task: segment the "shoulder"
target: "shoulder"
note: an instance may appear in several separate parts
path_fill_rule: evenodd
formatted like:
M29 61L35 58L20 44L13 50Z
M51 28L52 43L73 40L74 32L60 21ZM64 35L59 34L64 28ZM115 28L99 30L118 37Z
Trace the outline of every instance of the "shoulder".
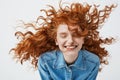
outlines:
M86 50L81 50L82 53L84 58L88 61L92 62L93 63L100 63L100 60L98 56L91 52Z
M50 51L46 52L39 56L38 62L39 61L44 61L42 62L50 61L56 59L57 53L57 51L55 49L54 51Z

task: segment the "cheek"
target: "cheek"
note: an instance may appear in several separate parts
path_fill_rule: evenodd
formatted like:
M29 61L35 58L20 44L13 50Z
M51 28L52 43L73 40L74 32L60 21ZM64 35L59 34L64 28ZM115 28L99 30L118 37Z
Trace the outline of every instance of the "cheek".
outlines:
M77 42L80 44L84 44L84 38L80 38L82 39L78 39Z
M62 45L66 42L65 41L61 39L57 39L57 43L58 45Z
M56 44L59 46L64 46L65 42L66 44L66 39L63 39L59 37L57 37L56 40Z

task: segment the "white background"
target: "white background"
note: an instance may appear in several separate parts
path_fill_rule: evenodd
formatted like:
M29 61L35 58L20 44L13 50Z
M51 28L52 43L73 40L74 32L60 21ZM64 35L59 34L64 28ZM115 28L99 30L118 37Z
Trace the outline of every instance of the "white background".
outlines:
M52 4L50 5L58 6L59 0L0 0L0 80L40 80L39 74L38 71L34 71L27 63L23 65L20 65L20 63L16 63L15 60L12 59L12 55L10 53L9 55L9 50L16 45L17 40L15 36L14 36L16 24L18 20L21 20L29 22L30 21L36 20L36 19L40 14L40 9L45 8L47 4ZM120 55L120 0L63 0L64 3L64 1L71 2L84 2L82 1L92 4L90 3L100 4L101 6L108 5L112 3L118 4L118 7L115 9L113 11L108 19L101 30L101 35L104 37L106 37L113 36L117 38L117 42L109 46L106 46L106 50L107 48L110 53L110 56L109 61L110 61L109 65L105 66L103 70L99 74L97 78L97 80L120 80L120 61L119 63L120 57L119 59Z

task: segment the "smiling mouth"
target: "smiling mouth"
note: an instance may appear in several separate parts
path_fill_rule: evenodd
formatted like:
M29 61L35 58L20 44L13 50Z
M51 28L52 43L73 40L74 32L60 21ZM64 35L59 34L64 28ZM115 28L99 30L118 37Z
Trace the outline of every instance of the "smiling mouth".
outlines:
M79 46L77 45L74 45L70 46L63 46L68 50L73 50Z

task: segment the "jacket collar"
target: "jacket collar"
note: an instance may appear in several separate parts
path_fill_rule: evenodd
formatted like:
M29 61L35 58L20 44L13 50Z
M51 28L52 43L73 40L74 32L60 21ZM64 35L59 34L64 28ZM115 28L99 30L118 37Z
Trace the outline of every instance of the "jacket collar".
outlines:
M85 58L83 54L83 51L81 49L78 54L78 57L74 64L70 65L76 67L77 69L86 70L86 62Z
M78 57L74 64L73 64L69 66L73 66L78 69L85 70L86 70L86 66L85 61L86 61L84 55L83 56L83 51L81 49L78 54ZM57 69L65 67L67 67L67 65L64 59L63 55L61 51L57 51L56 54L57 52L56 56L57 55L56 61L55 62L53 66L53 67Z
M56 57L57 55L56 60L54 64L53 67L57 69L60 68L66 67L67 66L64 59L62 52L58 50L57 52L56 50Z

